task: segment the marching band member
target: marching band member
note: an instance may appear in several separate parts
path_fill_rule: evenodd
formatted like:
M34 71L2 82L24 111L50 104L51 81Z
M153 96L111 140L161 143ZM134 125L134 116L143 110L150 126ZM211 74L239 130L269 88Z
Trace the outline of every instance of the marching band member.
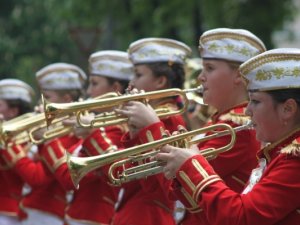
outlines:
M130 85L139 90L150 91L161 90L171 88L182 88L184 81L184 60L191 52L190 48L181 42L170 39L162 38L146 38L137 41L131 44L128 51L132 62L134 63L135 76ZM168 200L168 188L170 184L162 174L131 182L123 185L124 190L124 194L115 215L113 222L114 225L136 224L150 225L167 224L176 224L173 217L174 205L174 201ZM140 111L133 116L129 116L136 110L146 107L142 102L133 101L126 104L121 110L115 110L119 113L128 117L128 124L130 131L122 139L125 147L129 147L150 141L158 134L146 132L136 122L141 117L146 116ZM170 116L161 120L157 119L156 123L152 125L159 128L164 126L171 132L177 129L178 125L185 125L184 121L181 115ZM163 107L178 109L178 104L180 104L180 98L164 98L148 101L151 105L158 108Z
M62 186L56 180L54 174L55 169L61 164L60 153L54 149L46 143L39 146L37 157L39 158L38 162L25 155L20 145L13 145L6 156L7 159L13 159L16 154L23 155L12 161L14 165L14 170L31 186L31 192L22 199L21 206L26 211L28 215L27 219L22 222L27 225L43 224L60 225L64 223L64 214L67 203L66 193ZM81 95L83 86L86 79L85 73L78 67L74 65L65 63L54 63L43 68L35 74L41 91L47 99L56 102L69 102L77 100ZM59 138L61 145L71 152L75 151L81 144L80 139L71 134L69 134Z
M190 149L182 149L170 146L163 147L162 152L157 155L158 160L166 161L165 175L168 179L176 176L174 190L180 198L182 190L189 194L194 202L201 208L210 224L221 225L233 224L288 225L300 224L300 215L299 211L300 205L300 183L299 170L300 166L299 149L300 133L299 129L300 121L300 83L299 79L300 57L300 49L283 48L271 50L252 58L241 65L240 70L248 85L250 100L246 113L251 117L256 133L257 139L268 144L258 152L258 167L253 170L247 185L241 194L230 189L203 156Z
M13 225L21 224L20 220L23 214L19 207L19 203L22 198L22 190L24 183L20 176L11 169L12 165L10 161L3 158L4 151L10 151L7 149L0 149L0 177L1 181L0 188L0 224ZM22 81L15 79L4 79L0 81L0 113L4 121L12 119L21 115L32 111L32 102L34 94L33 89L28 85ZM15 161L20 155L16 155L14 159Z
M108 184L108 179L106 175L108 172L108 168L100 168L100 169L84 177L79 184L79 189L74 192L74 197L66 211L66 220L69 225L105 224L109 225L114 213L114 206L117 200L118 189ZM89 59L89 84L87 93L92 99L110 92L124 93L129 81L133 75L133 64L129 61L127 52L109 50L107 51L99 51L91 55ZM95 156L120 149L122 146L120 140L126 128L122 125L114 125L95 129L78 128L74 130L76 135L85 138L82 147L80 157L91 156ZM66 162L56 170L56 177L66 189L74 189L74 188ZM60 147L55 142L51 144L53 148ZM75 121L69 121L70 124Z
M233 127L241 126L249 121L249 117L245 115L248 98L246 87L243 79L238 70L241 63L258 54L265 51L265 47L261 40L247 30L235 29L219 28L205 32L200 38L200 52L203 62L203 68L199 78L204 88L203 97L204 102L217 110L208 123L207 126L220 123L225 123ZM231 151L225 152L210 160L211 165L228 186L238 193L242 191L248 179L252 169L256 164L256 153L260 147L260 143L255 139L255 130L245 130L237 133L236 143ZM180 223L184 225L187 224L209 224L203 212L187 193L183 190L182 194L189 203L186 214ZM217 148L229 143L230 136L224 136L212 140L208 140L201 143L197 146L200 151L209 148ZM143 113L144 118L140 117L138 123L145 124L156 121L156 115ZM142 113L136 111L133 115ZM144 128L148 130L152 128ZM205 135L211 134L209 132Z
M226 123L233 127L236 127L245 124L250 119L245 114L248 98L245 84L238 70L240 64L252 57L266 50L264 45L260 39L247 30L219 28L210 30L202 34L199 41L199 48L201 57L203 60L203 69L198 78L204 87L203 99L206 104L214 107L217 111L207 125L222 123ZM260 147L260 143L256 141L254 130L244 130L237 134L236 142L232 150L221 154L214 159L209 161L216 172L232 190L240 193L243 189L250 175L252 169L256 164L256 153ZM189 224L209 224L202 212L192 201L182 221L182 225ZM229 141L230 136L224 136L213 140L209 140L198 145L199 150L204 149L222 146ZM248 147L247 151L244 150Z

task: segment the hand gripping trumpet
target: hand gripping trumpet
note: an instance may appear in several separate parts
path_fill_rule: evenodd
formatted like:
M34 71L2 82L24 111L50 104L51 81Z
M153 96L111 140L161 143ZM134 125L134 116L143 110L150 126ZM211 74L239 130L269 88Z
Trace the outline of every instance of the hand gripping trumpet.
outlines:
M136 167L130 167L129 170L124 170L123 173L115 173L114 168L126 167L125 164L129 164L133 162L141 161L158 153L160 147L169 144L186 148L194 144L200 143L208 140L230 134L231 138L228 144L219 148L211 148L202 150L200 154L209 159L214 157L223 152L227 151L233 147L236 137L235 133L241 130L248 129L252 127L251 123L234 128L224 123L210 126L168 137L141 145L136 146L122 150L97 156L89 157L75 157L67 154L67 162L74 185L77 187L81 179L88 173L105 165L112 164L108 174L111 180L112 184L117 185L130 181L162 172L162 167L161 162L155 161L151 161L147 163L139 165ZM196 137L200 134L204 134L209 132L213 134L199 138L193 139L193 137Z
M96 117L91 123L87 124L80 120L80 116L84 111L95 110L111 110L111 108L119 106L129 101L139 101L146 102L150 100L163 98L175 96L181 96L184 104L182 108L177 110L172 110L168 108L159 108L155 109L156 113L160 118L177 114L183 113L187 108L188 104L188 100L187 93L194 92L201 92L202 87L198 87L196 88L183 90L176 88L141 93L133 94L129 94L118 96L111 96L113 97L106 96L105 98L88 100L83 102L69 103L58 104L54 103L44 103L44 108L46 119L48 124L51 124L51 121L59 115L61 116L63 115L70 114L75 112L79 126L89 128L101 127L114 125L123 123L127 123L128 118L121 117L121 116L113 112L103 113Z

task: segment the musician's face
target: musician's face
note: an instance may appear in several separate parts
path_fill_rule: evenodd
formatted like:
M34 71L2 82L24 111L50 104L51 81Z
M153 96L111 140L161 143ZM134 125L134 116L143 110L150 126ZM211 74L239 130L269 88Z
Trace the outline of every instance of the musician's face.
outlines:
M229 66L229 65L226 61L222 60L203 59L203 69L201 73L198 77L202 84L204 89L203 94L203 99L205 103L214 107L219 111L221 111L225 108L226 109L228 103L231 99L233 97L232 93L235 87L234 84L236 78L238 74L238 71Z
M134 86L133 87L138 89L139 90L143 90L147 92L149 91L153 91L158 90L160 78L156 77L152 72L152 70L146 65L141 65L143 64L139 65L135 65L134 67L135 73L133 80L129 83Z
M7 120L12 119L17 116L18 116L18 112L16 107L12 108L10 108L6 101L1 99L0 100L0 120Z
M247 109L247 114L251 117L256 133L257 139L264 142L268 142L272 143L278 140L283 136L286 131L285 130L283 111L283 106L281 102L276 104L270 95L264 92L252 92L249 94L250 100Z
M88 96L92 98L103 95L104 94L110 92L117 91L119 90L115 90L114 85L109 83L108 79L106 77L95 75L91 75L89 78L89 85L87 91Z
M45 99L50 102L55 103L63 103L70 102L71 100L69 95L63 95L59 94L59 92L58 91L50 90L41 90L42 93Z

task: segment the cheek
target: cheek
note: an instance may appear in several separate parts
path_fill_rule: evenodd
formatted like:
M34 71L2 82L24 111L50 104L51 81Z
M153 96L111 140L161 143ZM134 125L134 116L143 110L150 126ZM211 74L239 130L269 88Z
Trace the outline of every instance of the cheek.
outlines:
M143 77L139 77L141 78L136 78L133 83L135 88L140 89L138 90L145 89L145 87L144 83L147 83L147 80ZM151 85L151 83L148 83L148 85Z
M99 86L95 86L91 88L90 93L90 97L92 97L92 98L100 96L106 93L106 89L105 86L101 85L97 85Z
M262 111L257 111L253 114L253 118L256 124L256 127L257 137L260 141L264 141L268 142L273 139L272 138L273 134L277 132L276 131L278 128L274 122L275 121L277 120L273 113L269 113L271 112L260 110Z

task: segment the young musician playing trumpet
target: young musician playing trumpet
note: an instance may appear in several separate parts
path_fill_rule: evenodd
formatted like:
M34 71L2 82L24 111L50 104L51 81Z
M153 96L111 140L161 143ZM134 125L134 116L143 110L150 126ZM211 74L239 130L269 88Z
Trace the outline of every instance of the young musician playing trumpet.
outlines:
M18 154L19 153L15 154L13 158L6 158L6 151L12 151L6 147L8 146L2 146L0 150L0 178L1 182L0 189L0 224L12 225L16 225L21 224L21 219L24 219L24 212L20 209L19 204L22 198L22 191L24 184L24 182L20 176L12 169L14 161L18 160L18 158L22 156L22 153ZM29 112L33 110L32 104L34 93L32 88L21 80L13 79L4 79L0 81L0 113L3 121L8 121Z
M67 209L65 218L69 225L107 224L111 224L110 223L114 214L114 207L116 202L119 189L108 184L107 171L107 167L103 167L92 173L86 175L79 184L79 189L74 191L74 196ZM99 51L92 54L89 59L89 71L90 73L87 94L92 98L100 97L111 92L120 94L124 93L129 81L133 75L133 68L132 64L129 60L126 52L111 50ZM78 127L74 129L74 134L83 139L82 149L79 153L79 157L94 156L104 154L110 152L116 151L122 147L120 140L125 131L124 124L95 128L82 128ZM57 168L55 172L56 177L65 189L70 190L74 189L74 185L72 182L68 168L64 157L63 161L64 163ZM54 149L63 153L64 149L60 148L59 141L55 140L49 145ZM76 120L64 121L68 124L76 125ZM91 122L89 116L82 118L86 122Z
M233 127L237 127L246 123L250 120L245 114L248 98L245 83L238 70L241 63L258 54L265 51L265 47L261 40L247 30L219 28L207 31L200 38L200 44L199 48L203 63L203 68L199 78L204 88L203 97L204 103L214 107L217 111L212 117L207 126L220 123L225 123ZM254 130L245 130L237 133L236 143L231 151L225 152L210 161L217 174L223 179L228 186L237 192L241 192L252 170L256 163L256 153L260 147L260 143L256 141ZM132 125L144 130L157 134L160 128L150 125L158 121L157 117L149 107L141 107L138 109L132 109L125 114L129 117L129 121L135 121ZM193 200L191 196L183 190L183 194L189 203L186 208L187 212L181 223L182 224L209 224L206 217L203 212ZM205 149L221 147L229 143L230 136L225 136L206 141L201 143L197 146L200 151ZM157 139L161 137L156 135Z
M134 42L130 45L128 50L130 58L134 65L135 75L131 83L131 87L138 90L151 91L155 91L173 88L182 88L184 81L184 60L191 52L190 48L183 43L175 40L164 38L146 38ZM168 199L167 193L170 183L161 175L157 175L148 178L130 182L123 185L124 194L117 209L113 222L114 225L136 224L141 225L176 224L173 217L174 205L174 201ZM133 116L129 116L128 124L130 132L125 135L122 140L126 148L150 141L158 134L153 133L147 136L144 130L140 129L138 122L140 117L146 116L138 113ZM172 132L177 129L178 125L185 125L184 121L181 115L177 115L167 117L161 120L157 119L155 126L160 127L165 127ZM180 97L176 96L177 97L163 98L148 101L154 108L161 108L163 107L176 110L181 103ZM115 110L119 113L128 116L131 112L144 106L141 102L133 101L128 103L120 110ZM138 132L143 133L139 136Z
M283 48L271 50L252 58L241 65L240 70L248 85L250 100L246 113L250 116L255 129L257 139L268 144L258 152L258 166L253 170L246 187L241 193L237 193L226 185L206 159L196 152L190 149L182 149L170 146L165 146L156 158L166 162L165 171L165 177L170 178L176 177L173 188L183 202L188 203L181 195L183 190L190 195L197 206L202 209L210 224L230 225L235 224L244 225L249 224L272 225L289 225L300 224L300 215L299 211L300 205L300 178L299 174L300 162L300 133L299 129L300 121L300 83L299 78L300 56L300 49ZM247 145L245 151L249 150Z
M38 152L36 158L32 159L26 155L20 145L12 145L11 151L7 151L6 158L11 160L14 170L22 177L24 181L30 185L31 191L24 198L21 203L21 207L26 211L28 215L27 219L23 221L23 224L28 225L42 224L61 225L64 223L64 217L65 209L67 205L66 192L56 180L54 174L55 169L61 164L61 157L63 154L50 146L47 142L38 146ZM71 102L76 100L80 97L86 77L85 73L78 67L74 65L65 63L54 63L43 68L37 72L36 77L41 91L47 99L56 102ZM72 152L76 150L81 143L80 139L71 134L67 134L59 139L62 146ZM15 154L20 154L19 158L15 159Z

